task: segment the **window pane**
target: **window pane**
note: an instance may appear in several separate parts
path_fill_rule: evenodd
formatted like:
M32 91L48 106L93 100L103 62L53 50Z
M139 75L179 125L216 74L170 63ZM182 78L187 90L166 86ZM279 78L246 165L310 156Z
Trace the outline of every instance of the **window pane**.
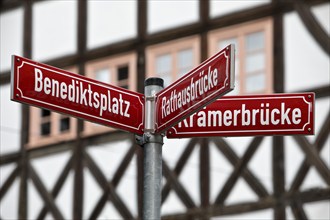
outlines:
M159 75L157 76L161 76L169 74L172 68L172 60L171 55L167 54L159 56L156 59L156 73Z
M39 60L44 60L56 57L67 54L73 53L76 51L77 9L77 1L74 0L70 1L44 1L33 4L33 58Z
M193 53L192 49L187 49L178 52L178 71L179 77L183 76L185 74L190 70L192 69L193 65Z
M111 82L110 73L109 69L99 69L101 70L97 70L95 74L95 76L96 80L102 82L106 83L110 83Z
M41 116L44 117L50 116L51 112L49 110L45 109L41 109Z
M62 118L60 121L60 130L61 132L66 131L70 129L70 118Z
M249 51L253 51L263 49L265 45L264 38L264 32L259 32L251 34L250 34L246 36L246 50Z
M51 134L50 133L50 127L51 123L49 122L45 122L47 123L42 123L41 126L41 135L44 136Z
M237 38L228 38L230 39L225 39L220 41L218 45L218 49L219 51L223 49L227 46L231 44L234 44L235 46L235 53L237 57L238 53L238 48L239 50Z
M262 72L262 74L258 74L252 75L246 77L246 92L259 92L264 90L265 88L266 83L265 80L265 76Z
M23 10L24 9L21 8L6 12L0 15L0 46L1 50L0 63L1 63L0 67L0 71L10 70L11 64L11 55L15 54L18 55L22 55L23 35Z
M246 63L245 68L247 73L249 73L262 70L265 68L265 54L263 53L256 53L258 54L249 55L246 59Z
M160 1L148 0L148 32L150 33L170 28L180 26L185 24L192 23L198 21L199 12L198 7L199 3L197 0L183 1Z
M164 80L164 86L167 86L171 84L172 80L171 74L172 66L172 58L170 54L164 54L166 55L161 55L156 58L156 75Z
M219 16L223 15L242 10L250 8L264 4L270 3L272 1L270 0L255 0L235 1L227 1L221 0L223 1L217 0L210 0L210 16L213 17Z
M124 67L119 67L118 70L118 79L119 81L122 80L128 79L129 67L127 66L122 66Z
M87 36L88 42L87 41L88 48L92 48L115 42L135 37L137 32L137 25L136 21L137 17L137 5L136 1L101 1L89 0L88 3L88 32L87 30L88 38Z

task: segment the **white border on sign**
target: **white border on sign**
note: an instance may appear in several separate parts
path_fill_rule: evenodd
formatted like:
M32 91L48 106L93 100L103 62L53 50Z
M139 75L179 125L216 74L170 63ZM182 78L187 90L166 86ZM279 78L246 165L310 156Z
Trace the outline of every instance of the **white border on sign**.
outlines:
M83 78L76 77L68 74L47 68L42 66L38 66L32 63L25 61L23 61L21 65L17 67L17 85L16 89L21 92L21 96L25 99L30 100L50 106L56 107L57 108L66 110L69 112L73 112L78 114L79 115L83 115L103 121L118 125L135 130L140 131L140 127L143 126L144 118L144 105L142 101L141 103L140 97L137 95L133 94L110 87L108 87L102 84L98 84L92 81L89 81ZM126 95L136 97L140 103L142 107L142 121L137 127L129 126L128 125L106 119L78 111L77 111L60 106L48 103L35 99L24 96L23 92L19 87L19 81L20 71L19 73L20 68L22 68L24 64L26 64L46 70L52 72L72 78L102 87L106 89L114 90L118 92L126 94ZM14 72L13 74L14 63L12 65L12 80ZM12 62L16 62L15 61L15 56L13 56ZM14 97L13 91L12 89L12 97Z

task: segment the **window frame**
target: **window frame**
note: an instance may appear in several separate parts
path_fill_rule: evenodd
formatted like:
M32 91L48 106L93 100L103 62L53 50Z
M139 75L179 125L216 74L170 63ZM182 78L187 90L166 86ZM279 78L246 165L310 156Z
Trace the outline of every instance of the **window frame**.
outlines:
M239 87L240 89L238 93L239 95L252 94L268 94L273 92L273 30L273 22L271 17L259 20L258 20L224 28L222 29L212 31L208 33L208 47L209 55L215 54L218 49L218 45L220 41L232 38L236 38L237 40L236 50L239 50L239 54L236 54L237 58L240 62L237 70L239 75L235 75L239 78ZM261 31L264 32L265 42L264 46L265 56L265 89L251 92L247 92L247 88L246 84L248 76L256 75L251 73L247 73L245 69L247 54L246 48L245 39L248 35Z
M183 50L192 49L193 55L193 62L192 60L193 67L199 65L200 61L200 37L196 35L197 36L193 36L172 41L160 44L150 46L146 48L146 77L157 77L156 72L156 61L157 57L162 55L169 54L171 57L172 67L170 74L172 81L173 82L178 79L179 74L178 63L178 53Z
M77 119L71 116L54 112L55 111L50 111L50 115L45 117L42 116L43 109L37 107L29 106L29 119L34 122L29 124L29 140L27 144L26 143L26 148L29 149L43 146L51 144L58 143L59 140L64 141L74 140L77 136ZM41 135L41 128L42 124L50 121L50 133L47 135ZM69 118L70 128L66 130L62 131L60 127L62 122L60 122L62 118ZM64 68L66 70L73 73L77 73L77 67Z
M137 91L137 56L135 52L128 52L130 53L121 54L113 56L106 57L101 59L90 61L86 63L86 76L93 79L96 79L96 74L97 70L107 69L111 75L109 84L120 87L124 85L122 82L127 81L128 90L133 91ZM84 137L86 136L103 133L111 131L116 131L115 128L108 127L98 124L86 121L84 121L84 129L82 133ZM124 66L128 66L128 76L127 80L118 80L118 69Z

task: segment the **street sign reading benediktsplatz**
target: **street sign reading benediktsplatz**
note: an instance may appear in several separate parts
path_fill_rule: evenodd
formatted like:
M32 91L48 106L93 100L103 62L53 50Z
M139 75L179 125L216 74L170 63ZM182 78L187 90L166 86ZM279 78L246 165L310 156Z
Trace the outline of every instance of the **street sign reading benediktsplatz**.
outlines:
M11 85L11 98L12 100L59 112L101 124L117 128L137 134L143 134L144 112L144 96L141 94L93 80L89 78L47 65L35 62L25 58L17 56L12 56Z
M225 94L234 88L234 45L230 45L225 48L210 58L205 61L200 65L157 94L156 95L156 123L155 128L157 134L168 129L172 126L200 109L217 98Z
M167 138L173 138L196 137L225 136L247 136L270 135L291 135L295 134L306 135L310 135L314 134L314 105L315 93L300 93L298 94L283 94L263 95L241 96L233 96L223 97L210 104L200 111L192 115L167 131Z

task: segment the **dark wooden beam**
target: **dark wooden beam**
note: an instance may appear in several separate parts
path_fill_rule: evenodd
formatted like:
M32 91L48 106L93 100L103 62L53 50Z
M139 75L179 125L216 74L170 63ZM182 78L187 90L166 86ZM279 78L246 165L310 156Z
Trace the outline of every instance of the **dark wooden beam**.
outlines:
M21 157L21 153L19 152L15 152L13 153L1 154L0 157L0 166L7 165L5 164L13 163L19 161Z
M320 152L323 148L325 145L327 139L328 139L330 131L330 112L329 112L327 117L324 122L321 128L319 133L316 138L315 141L314 145L315 145L318 152ZM303 182L311 166L307 159L306 157L299 167L299 169L291 185L290 191L297 191Z
M112 184L115 189L118 185L127 168L133 157L135 152L135 146L131 146L131 147L121 162L118 168L113 177L112 181L108 182L108 184ZM97 219L99 215L103 209L107 201L109 196L105 193L103 193L103 194L98 201L95 206L89 218L90 219ZM89 159L87 160L91 160L90 156L85 154L85 158L86 157Z
M39 177L31 165L29 163L29 168L30 176L39 194L43 200L47 208L51 213L55 219L64 219L63 215L61 213L56 205L54 201L54 199L50 193L49 194L46 188L43 184Z
M215 200L215 204L223 204L226 199L233 188L238 179L241 175L242 172L247 165L250 160L260 145L264 137L260 136L261 137L254 137L247 149L242 157L235 166L233 171L230 176L227 180L223 187L221 191L218 195Z
M189 209L184 213L173 214L162 216L162 219L171 220L182 220L199 218L204 217L216 217L228 215L234 215L256 211L268 209L277 207L276 199L272 196L267 197L263 198L256 202L251 202L239 203L227 206L215 204L210 206L206 208L202 208L198 207L193 209ZM317 201L330 200L330 187L324 189L316 188L311 189L306 191L290 193L283 193L283 204L286 205L290 204L294 201L301 201L303 204Z
M274 136L272 143L272 167L273 183L274 197L276 202L276 206L274 208L274 219L278 219L285 220L286 218L285 206L283 204L281 197L285 191L285 175L284 152L284 136ZM273 57L274 62L273 65L273 88L275 93L283 93L285 90L285 80L284 73L285 69L284 36L284 23L283 18L284 14L283 11L285 10L281 10L273 16ZM293 7L291 3L280 0L274 0L273 3L274 7L280 8L283 7Z
M78 220L83 218L83 214L84 190L84 171L83 173L84 167L84 159L83 154L85 145L83 141L79 138L80 134L83 123L81 120L78 120L78 129L77 133L78 137L73 149L73 162L74 178L73 182L74 186L73 194L73 208L72 217L74 220Z
M323 85L325 86L321 86L313 88L306 89L297 91L297 93L304 92L313 92L315 93L315 97L316 99L327 98L330 96L330 89L329 85Z
M300 18L309 32L320 47L326 54L330 55L330 38L327 33L322 27L313 14L310 7L302 0L294 0L294 7L296 10Z
M115 188L111 182L109 185L109 183L104 175L100 169L93 160L88 154L86 151L84 154L86 164L91 173L94 177L103 190L104 196L105 196L109 197L107 198L112 201L114 206L118 211L124 219L133 219L133 216L123 201L117 193L116 194Z
M194 202L186 190L178 180L178 176L176 176L174 172L170 170L170 169L165 161L163 159L162 165L163 163L163 175L171 185L171 186L177 194L179 198L187 208L191 208L196 207L195 203Z
M274 138L273 136L272 156L272 160L273 168L272 166L273 179L273 183L274 197L276 200L276 205L274 208L274 219L281 219L285 220L286 216L285 207L283 203L282 196L285 192L285 174L284 153L284 140L283 136L275 136Z
M83 218L84 191L84 164L83 166L84 159L83 154L85 150L86 143L83 143L82 136L84 121L78 118L77 122L77 126L76 141L74 145L73 152L73 158L74 180L73 205L73 211L72 215L73 219L78 220ZM78 0L77 11L78 11L77 16L77 40L78 62L78 73L85 76L85 54L87 46L87 10L87 0Z
M3 197L6 193L17 177L19 173L20 169L19 165L18 167L17 165L8 177L3 183L0 189L0 201L1 201Z
M199 173L200 185L200 190L201 206L203 207L207 207L210 203L210 148L209 144L208 139L204 138L200 140L200 169Z
M185 149L178 160L178 161L173 171L176 176L178 177L182 171L192 152L198 142L198 139L194 138L195 139L190 139L190 140L185 148ZM171 185L170 182L166 182L162 190L161 200L162 199L161 203L163 204L167 198L171 189Z
M54 186L54 187L51 193L52 198L54 198L55 199L58 195L64 184L66 179L69 174L72 167L72 157L71 157L65 166L60 175ZM47 206L44 206L41 210L39 214L38 215L37 219L40 220L44 219L45 218L48 211L47 208Z
M264 197L269 196L269 195L265 187L261 183L258 178L254 176L254 174L247 168L249 167L245 167L243 170L241 175L253 190L260 198ZM230 163L234 166L238 163L240 159L239 158L226 141L222 138L214 138L212 141L214 142L218 150L227 158Z
M295 219L304 220L308 220L308 218L304 210L302 204L298 201L296 201L291 204L291 209L293 214L295 218Z
M146 65L145 46L145 42L147 34L147 13L148 9L146 0L139 0L141 1L137 1L138 7L137 14L138 12L137 19L137 51L137 82L137 91L141 93L144 93L144 81L147 73L146 72Z
M306 156L307 161L312 165L314 165L316 169L323 179L329 186L330 184L330 171L329 169L323 160L321 159L315 146L310 144L306 137L302 136L293 136L294 139L299 145L304 152Z

